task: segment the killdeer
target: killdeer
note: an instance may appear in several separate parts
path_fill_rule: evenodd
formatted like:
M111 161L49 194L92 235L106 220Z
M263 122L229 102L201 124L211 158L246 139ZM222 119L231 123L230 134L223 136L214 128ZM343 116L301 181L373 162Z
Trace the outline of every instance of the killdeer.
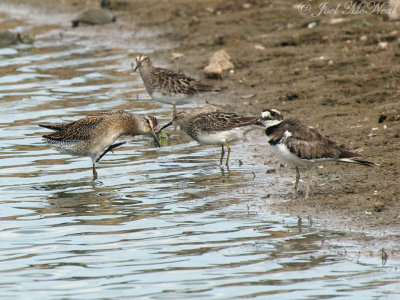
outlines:
M79 156L90 157L92 160L93 180L97 179L97 173L95 167L95 162L97 162L108 152L124 144L125 142L113 144L118 138L124 135L130 135L130 136L151 134L159 147L160 143L154 130L158 123L156 118L152 116L144 116L131 113L121 110L113 112L106 112L89 115L82 119L76 121L56 124L40 124L39 126L56 131L48 135L43 135L44 140L55 150L59 152Z
M149 57L145 55L140 55L136 57L136 66L134 70L136 72L138 69L146 89L153 100L163 103L173 105L173 118L176 114L176 105L180 105L188 103L191 98L203 92L219 91L219 89L196 80L181 73L177 73L171 70L163 68L155 67L152 64Z
M261 114L261 119L266 127L265 132L268 138L268 142L271 147L273 152L283 161L290 166L295 168L296 172L296 178L293 195L296 199L298 184L300 177L300 169L307 169L307 174L308 178L305 199L309 198L310 185L311 179L311 167L324 162L331 161L360 164L366 166L376 166L377 164L368 161L356 159L359 155L349 151L339 146L334 142L320 133L314 128L307 126L295 119L286 119L284 120L280 112L274 109L264 109Z

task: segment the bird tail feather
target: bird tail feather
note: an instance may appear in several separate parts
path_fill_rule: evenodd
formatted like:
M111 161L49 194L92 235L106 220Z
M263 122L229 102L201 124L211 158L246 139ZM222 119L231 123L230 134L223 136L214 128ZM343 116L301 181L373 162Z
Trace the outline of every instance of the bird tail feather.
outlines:
M364 160L362 160L351 158L341 158L336 161L347 163L354 163L370 167L376 166L380 166L380 165L375 163Z

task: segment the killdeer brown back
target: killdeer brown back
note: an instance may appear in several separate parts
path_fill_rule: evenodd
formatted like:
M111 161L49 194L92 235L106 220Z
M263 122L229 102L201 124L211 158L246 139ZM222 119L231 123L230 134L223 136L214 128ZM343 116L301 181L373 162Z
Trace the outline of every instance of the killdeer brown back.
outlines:
M219 91L219 89L201 82L185 75L165 68L161 68L153 66L149 57L145 55L140 55L136 57L136 66L134 71L138 70L144 83L146 90L153 100L160 102L173 105L173 118L176 114L176 105L186 104L193 97L203 92Z
M95 163L99 161L106 153L125 143L124 142L113 144L118 138L124 135L134 136L137 135L152 135L157 145L160 146L160 142L154 130L158 123L156 118L152 116L144 116L131 113L121 110L113 112L106 112L89 115L82 119L76 121L56 124L40 124L39 126L50 129L56 132L43 136L44 140L55 150L64 153L79 156L90 157L92 161L93 178L97 180L97 173L95 167Z
M298 184L300 177L300 169L307 169L307 174L308 178L305 199L309 198L310 185L311 179L311 167L324 162L331 161L360 164L366 166L375 166L376 164L368 161L356 159L359 155L357 153L351 152L339 146L334 142L320 133L316 129L306 125L295 119L286 119L284 120L280 112L274 109L264 109L261 114L261 119L266 127L265 132L268 138L268 142L271 147L273 152L283 161L290 166L295 168L296 172L296 179L294 189L293 198L296 198Z
M183 111L177 113L174 119L170 122L162 127L161 130L175 123L190 136L201 144L210 145L221 145L221 152L220 165L222 163L225 152L224 145L228 151L225 165L228 166L231 149L228 144L240 140L244 139L245 135L250 131L257 128L266 128L259 120L259 118L241 116L234 113L227 113L219 111L206 112L198 114L193 114Z

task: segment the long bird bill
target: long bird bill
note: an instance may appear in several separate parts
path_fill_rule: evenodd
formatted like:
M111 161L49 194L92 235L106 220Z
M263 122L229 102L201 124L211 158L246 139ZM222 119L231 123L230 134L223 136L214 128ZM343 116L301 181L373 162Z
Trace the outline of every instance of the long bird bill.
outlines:
M159 139L155 131L154 132L154 128L151 129L151 134L154 139L155 142L158 147L161 147L161 144Z

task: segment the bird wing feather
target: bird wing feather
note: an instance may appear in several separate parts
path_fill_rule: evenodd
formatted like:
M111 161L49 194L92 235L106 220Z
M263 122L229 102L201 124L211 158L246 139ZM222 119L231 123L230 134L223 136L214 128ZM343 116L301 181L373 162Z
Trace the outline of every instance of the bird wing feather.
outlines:
M96 132L92 129L97 126L104 120L104 116L100 115L90 115L82 119L69 123L65 129L57 131L51 134L42 136L45 138L62 141L82 141L86 140L91 139L94 133Z
M214 91L218 90L209 85L202 83L195 79L185 75L181 73L177 73L171 70L163 68L155 68L155 72L159 76L152 76L148 78L148 83L153 89L157 89L158 86L161 91L169 91L173 94L185 94L191 96L193 96L199 92L206 91Z
M285 142L291 152L303 159L315 159L332 158L353 157L357 154L348 151L337 145L336 143L320 133L315 129L300 123L296 120L290 120L290 119L283 122L282 130L289 131L291 135L286 138ZM290 130L290 125L295 125L297 130Z
M216 111L218 112L210 112L202 113L194 117L191 123L192 124L201 131L205 131L209 132L227 130L234 128L239 127L255 124L257 123L258 119L253 117L248 117L240 116L234 113L226 113Z

